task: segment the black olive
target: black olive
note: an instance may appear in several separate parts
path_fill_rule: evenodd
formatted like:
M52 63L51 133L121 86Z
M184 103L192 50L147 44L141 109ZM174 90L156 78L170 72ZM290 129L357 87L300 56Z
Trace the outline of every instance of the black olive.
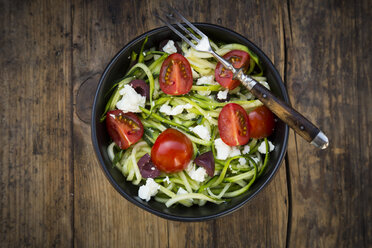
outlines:
M160 174L160 172L152 162L151 159L150 155L147 153L145 155L141 157L137 164L141 174L143 178L155 178L159 176Z
M136 79L132 81L129 84L137 93L141 95L146 97L147 101L149 99L150 93L149 85L144 81L142 80Z
M204 167L207 173L210 177L213 177L215 169L215 163L212 151L210 151L205 153L204 153L196 157L194 161L196 165L203 167Z

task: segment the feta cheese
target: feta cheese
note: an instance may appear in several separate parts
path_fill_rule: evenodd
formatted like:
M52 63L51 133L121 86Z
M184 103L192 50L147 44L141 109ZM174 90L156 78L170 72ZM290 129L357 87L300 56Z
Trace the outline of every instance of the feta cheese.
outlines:
M221 138L218 138L217 140L216 138L214 143L217 153L217 154L216 158L219 159L224 160L229 157L230 151L231 153L232 148L223 142Z
M223 100L227 99L227 97L229 90L227 89L223 91L220 91L218 92L217 97L219 100Z
M198 125L194 127L191 127L188 129L198 135L201 139L208 141L209 141L211 137L210 134L209 130L204 126L202 125Z
M235 147L231 147L231 151L230 152L229 157L232 157L241 155L241 152L240 151L237 147L233 146Z
M244 158L239 158L239 160L238 160L240 165L245 165L246 163L246 159Z
M134 90L134 88L127 84L119 91L119 94L123 96L122 97L121 100L117 102L116 107L121 110L125 113L130 112L141 112L139 106L144 107L145 107L146 97L139 94Z
M219 139L216 139L214 144L216 149L217 154L216 158L219 159L224 160L228 158L229 157L233 157L238 156L242 154L240 150L237 146L229 146L223 142L221 138L217 138Z
M176 48L173 40L169 40L165 46L163 47L163 51L169 54L172 54L177 52L177 48Z
M214 76L212 75L208 76L205 76L201 77L197 80L196 85L214 85L218 84L218 83L214 81Z
M193 107L191 104L179 105L176 106L172 108L171 106L166 103L167 104L163 104L160 108L159 111L167 115L177 115L182 113L184 109L189 109Z
M195 165L194 163L190 163L186 169L186 171L190 177L192 179L198 182L202 182L206 180L205 179L207 175L206 171L203 167L199 167L196 169L195 170Z
M166 176L163 180L163 182L166 182L168 184L172 183L171 182L168 176Z
M264 142L262 142L258 148L258 151L263 154L266 154L266 143ZM273 151L275 147L270 141L268 141L269 147L269 152Z
M248 154L250 151L250 146L249 145L245 145L243 149L243 153L242 151L243 154Z
M139 197L144 200L149 201L151 197L156 195L160 187L152 178L148 178L146 181L146 184L141 186L139 189L138 194Z

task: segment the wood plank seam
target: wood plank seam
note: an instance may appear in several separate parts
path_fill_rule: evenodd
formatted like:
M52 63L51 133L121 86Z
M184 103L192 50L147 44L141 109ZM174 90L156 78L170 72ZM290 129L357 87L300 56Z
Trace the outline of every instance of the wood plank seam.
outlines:
M288 198L287 203L288 214L287 217L287 225L286 236L285 247L290 247L290 239L292 224L292 188L290 175L289 158L287 152L285 156L285 160L287 191ZM288 65L288 52L287 35L285 22L283 20L283 30L284 40L283 38L284 46L284 73L283 77L285 86L287 87L287 82L286 84L288 77L287 73ZM292 32L291 17L290 12L291 14L290 5L290 0L286 0L286 8L287 12L282 15L283 17L281 18L287 18L289 29L289 34L291 40L292 38Z
M287 223L286 242L286 247L290 247L290 239L292 223L292 188L290 176L290 171L288 159L289 159L287 153L285 156L286 178L287 178L287 186L288 198L287 202L288 210Z
M70 169L72 181L71 185L72 189L70 191L70 197L72 197L71 204L71 224L72 232L71 243L71 247L74 247L75 241L75 178L74 167L75 163L74 148L74 124L73 120L74 110L74 94L73 73L74 67L73 44L74 30L73 26L74 22L73 20L74 10L74 6L70 1L70 33L71 31L70 40L70 55L71 59L70 72L69 79L70 77L70 87L71 97L70 101L71 121L70 125L71 147L71 162Z

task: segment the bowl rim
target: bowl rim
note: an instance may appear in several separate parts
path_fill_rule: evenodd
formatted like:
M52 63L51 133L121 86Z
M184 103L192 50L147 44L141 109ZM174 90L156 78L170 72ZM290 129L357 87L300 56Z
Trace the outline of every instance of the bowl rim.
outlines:
M132 195L128 195L115 180L108 169L101 154L99 149L98 138L96 134L96 129L97 119L95 114L97 110L97 105L99 93L104 81L112 66L114 65L124 52L139 41L148 36L165 31L170 29L166 26L158 27L137 36L120 49L107 65L101 76L95 92L92 110L91 123L91 138L96 156L105 175L113 187L127 200L137 206L155 215L170 220L187 222L211 220L227 215L239 209L252 199L268 185L280 167L287 150L289 133L289 129L288 125L284 124L284 142L278 158L273 169L270 173L267 178L258 189L241 202L230 208L218 213L199 217L182 217L168 213L160 212L134 199ZM242 39L252 47L256 55L265 59L267 63L267 67L272 71L272 76L278 83L279 88L283 95L284 101L288 104L290 104L287 90L276 68L271 61L263 51L247 38L240 34L228 28L218 25L209 23L197 22L192 22L195 26L200 27L211 28L226 32Z

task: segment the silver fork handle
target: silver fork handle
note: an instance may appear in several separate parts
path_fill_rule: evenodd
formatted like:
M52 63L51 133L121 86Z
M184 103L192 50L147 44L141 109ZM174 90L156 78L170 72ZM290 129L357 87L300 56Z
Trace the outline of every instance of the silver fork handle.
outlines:
M212 50L212 55L226 68L232 71L235 78L239 80L246 88L266 106L280 119L290 126L293 130L313 145L321 149L324 149L328 147L329 141L325 134L311 122L298 112L281 100L275 96L267 89L251 77L245 74L242 69L235 69L230 63L220 56L213 51Z
M210 48L209 52L226 68L233 72L233 76L234 75L237 73L237 69L233 67L234 66L219 55L210 47Z

